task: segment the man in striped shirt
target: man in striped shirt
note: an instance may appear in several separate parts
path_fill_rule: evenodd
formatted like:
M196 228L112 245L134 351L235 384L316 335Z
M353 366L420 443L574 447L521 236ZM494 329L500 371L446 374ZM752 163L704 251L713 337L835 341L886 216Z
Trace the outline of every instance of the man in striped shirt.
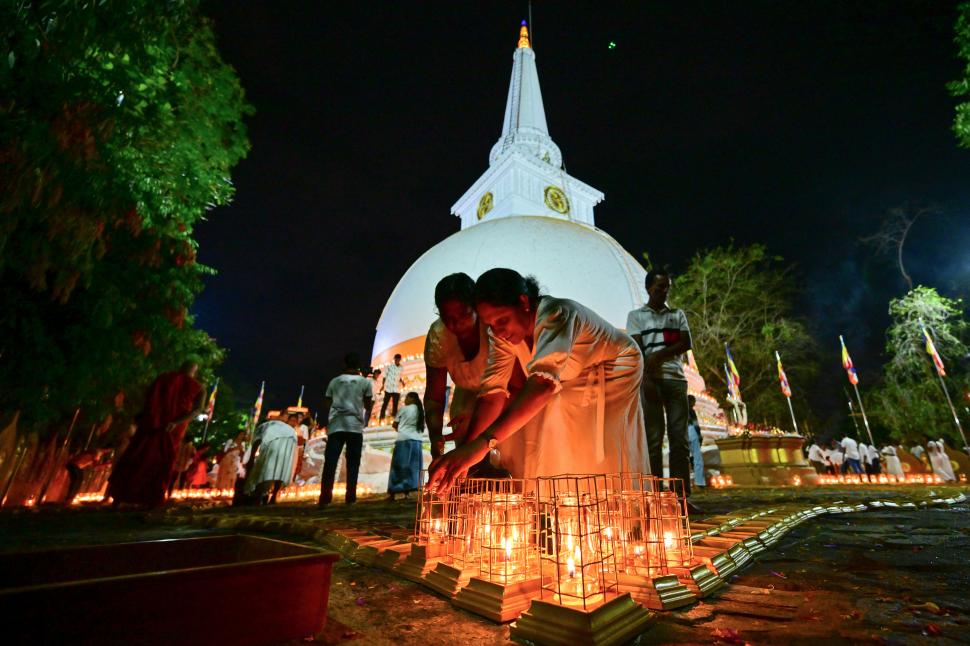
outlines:
M686 495L690 494L690 456L688 434L688 401L687 382L683 368L683 356L691 347L690 332L686 316L682 310L670 308L666 302L672 283L669 273L661 269L654 269L647 273L645 283L649 298L646 305L628 313L626 329L643 350L645 362L642 395L651 473L659 477L663 475L662 443L666 432L669 448L669 462L670 477L682 479Z

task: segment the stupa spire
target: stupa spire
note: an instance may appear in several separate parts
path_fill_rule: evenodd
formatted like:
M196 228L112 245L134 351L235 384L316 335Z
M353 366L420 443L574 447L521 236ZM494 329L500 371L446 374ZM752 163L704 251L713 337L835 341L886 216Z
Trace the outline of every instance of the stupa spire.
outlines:
M490 166L494 164L515 150L534 157L557 168L562 166L561 152L549 135L535 60L535 53L530 44L528 26L524 20L520 27L518 45L513 55L513 66L501 136L490 153Z
M593 209L604 197L602 192L569 175L563 167L561 151L549 135L528 24L520 25L518 45L513 54L513 64L501 136L491 150L488 168L465 192L452 207L452 213L460 217L462 230L502 218L525 216L537 216L569 220L584 225L595 226Z

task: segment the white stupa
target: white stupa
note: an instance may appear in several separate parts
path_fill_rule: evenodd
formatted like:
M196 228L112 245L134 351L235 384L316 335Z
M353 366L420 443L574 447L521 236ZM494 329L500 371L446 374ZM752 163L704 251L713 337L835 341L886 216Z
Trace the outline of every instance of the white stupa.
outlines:
M549 135L533 50L530 45L527 28L524 22L513 58L512 73L501 136L490 152L488 168L452 207L452 213L460 218L461 230L434 246L414 262L391 294L377 326L372 365L386 365L396 352L403 355L409 368L404 372L419 381L424 372L421 354L427 329L436 318L433 297L435 284L448 273L465 272L474 279L489 268L507 267L537 278L545 293L573 299L587 306L618 327L625 327L627 312L645 303L644 269L616 240L595 226L594 207L605 198L603 193L564 172L560 150ZM424 383L413 383L420 390Z
M433 294L436 283L446 275L462 271L474 279L489 269L503 266L537 278L545 294L573 299L589 307L619 328L624 329L628 312L645 304L647 297L644 285L645 270L613 237L595 226L594 207L605 198L603 193L564 172L561 151L549 135L534 55L526 25L523 21L515 53L501 136L490 152L488 168L452 207L452 213L460 219L460 230L431 248L415 261L394 288L377 325L371 365L383 368L397 354L402 354L406 389L423 393L425 377L423 354L426 332L436 318ZM690 353L685 370L690 390L698 399L698 412L709 421L721 412L715 399L705 393L705 384Z

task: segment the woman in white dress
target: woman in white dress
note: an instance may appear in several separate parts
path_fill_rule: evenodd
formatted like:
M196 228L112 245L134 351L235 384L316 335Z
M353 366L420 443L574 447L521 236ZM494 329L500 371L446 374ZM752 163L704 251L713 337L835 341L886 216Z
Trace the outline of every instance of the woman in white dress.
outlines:
M574 473L649 472L640 394L643 360L635 341L587 308L571 300L540 296L537 282L509 269L494 269L484 273L476 283L476 309L482 322L490 327L488 361L465 445L435 461L429 469L429 486L448 487L499 442L503 442L502 464L514 477L527 478ZM507 406L508 385L519 371L526 378L524 386Z
M393 448L387 488L389 500L394 501L397 493L402 493L406 499L410 492L418 490L420 486L420 473L423 462L422 443L425 420L424 412L419 396L414 392L409 392L404 399L404 405L397 415L393 424L398 435Z
M946 482L956 481L956 478L950 460L944 449L942 440L927 442L927 450L932 468L934 473L939 476Z
M481 323L474 308L474 281L465 273L456 273L443 278L435 287L435 303L440 317L430 326L425 342L426 386L424 397L424 408L431 446L432 457L437 459L444 451L443 431L447 381L449 376L454 384L449 413L449 425L452 430L450 438L460 445L473 409L484 372L488 353L488 336L486 326Z
M881 454L883 455L887 474L898 478L902 478L905 476L900 459L899 458L896 449L891 445L887 445L882 449Z

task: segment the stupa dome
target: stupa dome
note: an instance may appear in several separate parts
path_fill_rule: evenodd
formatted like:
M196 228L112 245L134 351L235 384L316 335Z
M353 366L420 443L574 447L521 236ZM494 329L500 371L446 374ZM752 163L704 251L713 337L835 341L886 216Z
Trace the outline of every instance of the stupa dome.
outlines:
M447 274L463 272L475 279L486 270L496 267L507 267L526 275L535 275L545 293L575 300L592 309L617 327L625 328L627 312L645 303L644 268L615 240L597 227L567 219L543 216L508 216L483 221L449 236L419 257L401 279L388 300L378 324L373 352L373 365L385 364L396 352L406 356L422 353L425 334L436 317L433 294L436 283Z

